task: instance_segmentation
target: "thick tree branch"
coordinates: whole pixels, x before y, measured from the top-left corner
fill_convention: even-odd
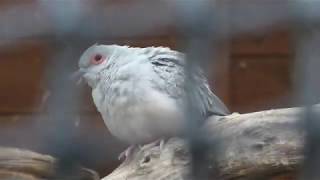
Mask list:
[[[215,157],[212,150],[208,157],[212,166],[207,168],[209,171],[214,172],[212,167],[218,167],[218,179],[258,179],[272,177],[281,174],[296,174],[303,159],[303,142],[305,134],[303,127],[302,114],[304,109],[300,108],[291,108],[287,109],[270,110],[246,114],[239,114],[235,113],[218,120],[210,118],[205,125],[203,130],[207,132],[207,136],[211,141],[211,147],[218,149]],[[160,150],[159,146],[147,145],[135,151],[132,159],[127,159],[115,170],[102,180],[116,180],[125,179],[129,180],[146,179],[160,180],[165,178],[171,180],[188,179],[190,161],[187,147],[185,141],[177,138],[172,138],[164,144],[163,148]],[[219,145],[213,142],[214,137],[220,141]],[[320,110],[320,106],[316,105],[315,108]]]
[[[98,174],[94,171],[89,169],[78,166],[74,167],[69,171],[65,169],[67,167],[60,167],[61,165],[58,160],[48,155],[44,155],[33,152],[27,150],[23,150],[14,148],[8,148],[0,147],[0,179],[3,180],[66,180],[98,180],[99,178]]]

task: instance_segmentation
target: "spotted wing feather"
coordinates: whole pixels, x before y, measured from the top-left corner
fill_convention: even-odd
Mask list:
[[[175,54],[177,55],[163,56],[154,56],[149,59],[153,67],[154,71],[159,77],[158,81],[154,81],[155,88],[165,92],[171,97],[176,99],[182,105],[184,98],[186,94],[184,86],[185,77],[184,72],[185,60],[181,54]],[[194,97],[197,103],[195,106],[204,116],[213,115],[217,115],[221,116],[229,114],[229,111],[221,100],[211,91],[209,86],[207,80],[200,69],[193,73],[192,78],[194,78],[195,86],[195,92]]]

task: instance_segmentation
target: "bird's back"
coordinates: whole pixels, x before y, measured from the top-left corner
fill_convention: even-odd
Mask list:
[[[179,52],[171,50],[167,48],[157,48],[152,47],[145,52],[149,53],[149,59],[155,72],[159,78],[157,81],[153,82],[155,87],[156,88],[163,92],[165,92],[171,97],[182,103],[183,103],[186,95],[185,86],[185,82],[186,78],[184,69],[186,64],[185,55]],[[208,83],[207,79],[204,74],[201,68],[195,68],[197,72],[193,72],[192,76],[194,85],[194,94],[191,94],[194,98],[196,105],[194,105],[204,116],[215,115],[221,116],[226,115],[230,113],[226,106],[224,104],[211,90]]]

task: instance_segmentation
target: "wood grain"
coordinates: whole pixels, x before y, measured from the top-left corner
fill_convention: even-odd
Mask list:
[[[94,171],[80,166],[76,167],[69,172],[63,170],[59,165],[59,161],[51,156],[37,153],[31,151],[13,148],[0,147],[0,178],[4,180],[8,180],[12,179],[19,180],[50,180],[54,179],[67,180],[98,180],[99,178],[98,174]]]
[[[241,112],[249,112],[271,108],[288,107],[294,105],[293,88],[293,60],[287,57],[241,57],[233,59],[231,69],[231,88],[230,97],[233,110]]]
[[[303,108],[291,108],[287,109],[278,109],[245,114],[241,114],[235,113],[217,120],[215,117],[209,118],[207,122],[203,127],[203,131],[206,132],[206,138],[209,142],[210,146],[207,156],[209,163],[207,170],[216,173],[211,173],[210,179],[236,180],[237,179],[267,179],[278,180],[287,178],[292,179],[296,178],[303,161],[303,152],[305,132],[302,126],[302,119],[300,118],[303,112]],[[178,138],[171,138],[162,146],[149,144],[135,150],[132,156],[127,159],[115,170],[109,175],[102,180],[115,180],[126,179],[130,180],[143,179],[151,179],[158,180],[162,179],[175,180],[179,180],[190,179],[190,156],[186,141]],[[320,106],[318,105],[313,108],[320,112]]]

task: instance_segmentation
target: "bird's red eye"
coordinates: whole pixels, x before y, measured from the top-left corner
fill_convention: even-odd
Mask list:
[[[91,60],[91,63],[96,65],[99,64],[100,64],[104,61],[104,57],[100,54],[96,54],[96,56],[95,54]]]

